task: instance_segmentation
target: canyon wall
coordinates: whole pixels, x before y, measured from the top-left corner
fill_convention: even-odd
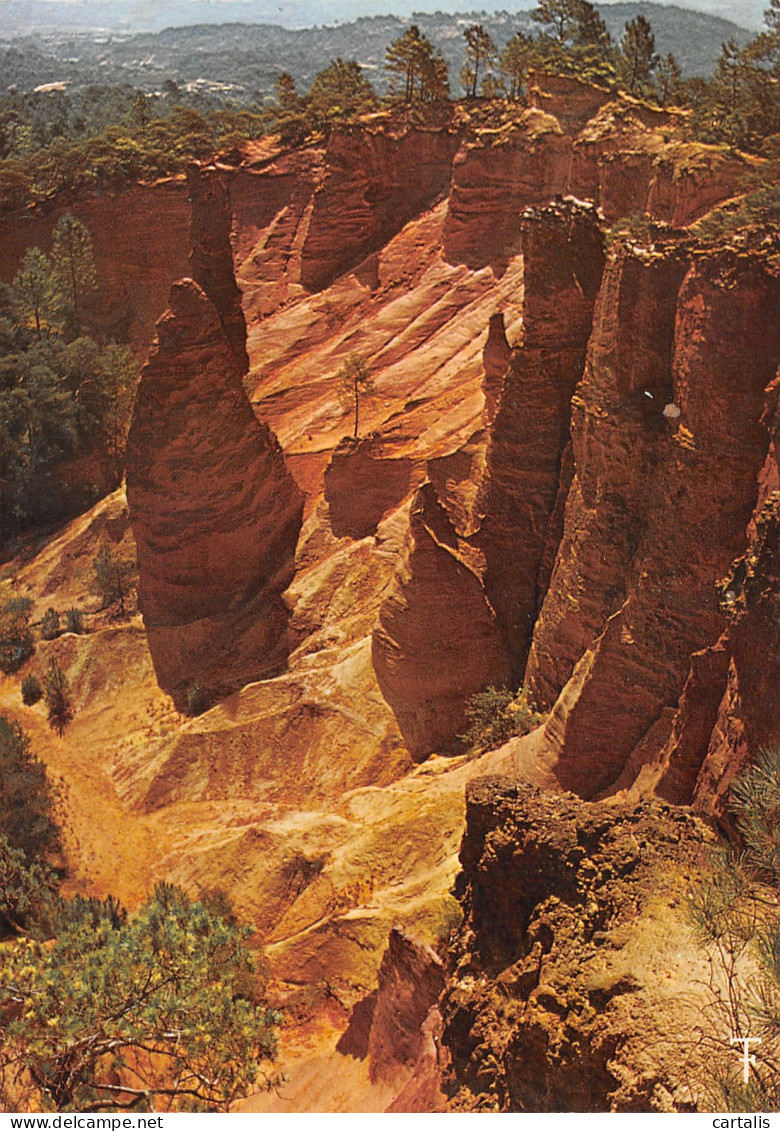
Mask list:
[[[484,517],[476,540],[486,559],[485,591],[496,613],[512,664],[514,683],[521,678],[540,601],[539,573],[559,492],[564,453],[569,437],[569,404],[581,372],[603,265],[602,237],[593,207],[570,201],[525,211],[520,227],[524,270],[522,346],[516,349],[503,379],[495,413],[489,427],[485,474],[476,506]]]
[[[301,283],[310,290],[319,288],[384,244],[408,221],[428,207],[449,188],[451,163],[459,143],[458,135],[448,129],[405,129],[397,132],[345,127],[331,131],[326,152],[326,166],[322,182],[314,196],[307,230],[301,246]]]
[[[674,301],[675,284],[685,269],[674,243],[663,253],[614,253],[606,274],[584,374],[573,401],[574,478],[552,581],[537,624],[525,679],[540,701],[548,703],[560,692],[545,729],[556,778],[585,797],[630,780],[665,740],[694,653],[717,641],[725,625],[715,585],[746,545],[746,528],[756,502],[758,477],[767,454],[767,434],[762,422],[765,387],[775,373],[780,350],[780,296],[775,276],[762,253],[694,253]]]

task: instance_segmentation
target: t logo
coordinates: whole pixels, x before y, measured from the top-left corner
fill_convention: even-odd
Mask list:
[[[747,1037],[735,1036],[730,1038],[730,1045],[741,1044],[742,1048],[743,1082],[748,1084],[750,1066],[756,1064],[756,1059],[755,1055],[749,1052],[750,1044],[753,1043],[761,1044],[761,1038],[757,1037]]]

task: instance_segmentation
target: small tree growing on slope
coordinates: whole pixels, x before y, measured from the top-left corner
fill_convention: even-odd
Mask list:
[[[69,695],[70,691],[69,683],[65,674],[56,660],[52,659],[47,670],[44,683],[44,693],[49,725],[61,738],[73,718],[73,710]]]
[[[357,439],[359,435],[359,411],[360,397],[371,391],[373,382],[367,366],[365,360],[357,354],[352,353],[346,360],[337,373],[337,378],[343,398],[350,406],[354,406],[354,427],[353,438]]]

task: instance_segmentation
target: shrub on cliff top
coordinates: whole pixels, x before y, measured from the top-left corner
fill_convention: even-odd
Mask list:
[[[464,750],[475,755],[497,748],[513,737],[525,735],[543,722],[544,716],[537,711],[528,692],[524,688],[515,693],[506,688],[491,687],[486,690],[476,694],[469,699],[465,708],[469,726],[463,734],[458,736]]]

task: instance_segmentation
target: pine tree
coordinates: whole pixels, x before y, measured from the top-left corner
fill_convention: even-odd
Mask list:
[[[73,718],[74,713],[69,696],[70,689],[67,677],[55,659],[51,659],[49,663],[44,682],[44,696],[47,709],[48,722],[52,730],[62,737]]]
[[[492,38],[481,25],[472,25],[463,32],[466,42],[466,61],[461,73],[461,80],[466,91],[468,97],[475,98],[477,93],[480,68],[489,68],[497,57],[498,51]]]
[[[631,93],[641,93],[650,82],[652,72],[658,65],[658,57],[655,52],[655,42],[650,23],[644,16],[639,15],[626,24],[623,38],[621,42],[621,76]]]
[[[354,429],[353,438],[357,439],[359,435],[359,404],[361,396],[370,391],[372,384],[372,379],[368,370],[365,360],[357,354],[351,354],[346,360],[337,373],[336,378],[339,383],[342,395],[347,402],[354,407]]]
[[[86,297],[96,288],[97,278],[90,234],[85,225],[71,214],[66,214],[59,219],[53,233],[52,257],[59,298],[64,313],[74,332],[78,332],[82,327]]]

